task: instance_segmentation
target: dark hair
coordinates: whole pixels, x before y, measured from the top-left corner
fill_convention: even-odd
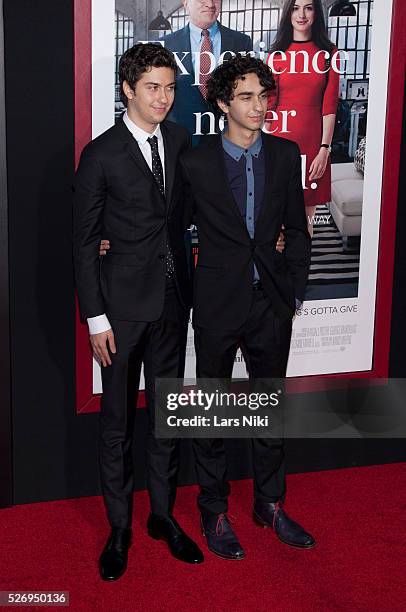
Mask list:
[[[253,73],[257,75],[260,82],[264,89],[268,91],[272,90],[274,86],[274,81],[271,70],[264,62],[249,55],[245,56],[238,55],[224,62],[215,69],[207,83],[207,100],[217,111],[222,112],[217,103],[217,99],[228,105],[234,96],[234,91],[238,84],[238,80],[245,80],[245,75]]]
[[[283,9],[277,33],[274,41],[269,52],[280,51],[286,51],[293,40],[293,27],[291,21],[291,15],[295,4],[295,0],[286,0]],[[335,47],[328,37],[322,6],[320,0],[313,0],[313,5],[315,13],[315,18],[312,27],[312,39],[319,49],[327,51],[331,53]]]
[[[126,107],[128,101],[123,89],[123,84],[125,80],[134,91],[137,82],[143,73],[147,72],[153,67],[166,67],[172,69],[176,76],[177,66],[174,55],[160,44],[154,43],[138,43],[126,51],[120,59],[119,66],[120,96],[123,103]]]

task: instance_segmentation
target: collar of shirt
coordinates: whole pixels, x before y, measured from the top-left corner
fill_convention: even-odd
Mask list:
[[[144,130],[136,125],[129,117],[126,110],[123,116],[123,120],[126,126],[140,145],[146,144],[148,139],[149,138],[155,135],[158,139],[158,143],[162,142],[162,134],[159,123],[153,133],[149,133]]]
[[[203,30],[194,25],[192,22],[189,22],[190,34],[192,45],[196,48],[200,48]],[[216,20],[209,29],[208,29],[212,43],[219,32],[219,26]]]
[[[262,148],[262,138],[261,133],[253,144],[247,149],[244,148],[232,142],[225,136],[225,132],[223,130],[222,135],[222,145],[225,152],[227,153],[237,161],[240,161],[242,155],[248,153],[258,158]]]

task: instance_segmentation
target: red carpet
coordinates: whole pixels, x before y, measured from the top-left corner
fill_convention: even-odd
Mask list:
[[[196,487],[185,487],[179,490],[176,515],[183,527],[204,549],[207,558],[203,565],[187,566],[171,558],[164,544],[147,538],[145,527],[149,500],[144,492],[136,494],[134,513],[134,543],[129,556],[129,570],[117,583],[104,583],[98,578],[97,559],[108,531],[101,498],[87,498],[14,507],[0,511],[0,590],[59,590],[70,591],[70,610],[149,611],[177,610],[222,611],[230,610],[292,612],[376,611],[385,612],[404,611],[406,606],[405,571],[405,554],[406,464],[385,465],[289,476],[286,510],[316,537],[318,544],[313,550],[300,550],[291,548],[277,541],[271,530],[258,528],[250,519],[251,483],[247,481],[233,483],[230,510],[236,519],[235,527],[247,554],[243,561],[224,561],[207,552],[198,528],[198,515],[195,501]]]

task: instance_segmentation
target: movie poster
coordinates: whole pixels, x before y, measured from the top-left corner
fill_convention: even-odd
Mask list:
[[[190,131],[195,147],[206,134],[216,133],[225,126],[222,118],[216,117],[199,90],[200,58],[194,22],[200,10],[211,14],[211,23],[207,26],[213,37],[210,70],[235,53],[251,53],[269,64],[275,75],[276,87],[271,96],[264,131],[297,141],[302,152],[302,179],[312,239],[311,265],[305,300],[294,319],[288,377],[368,371],[372,369],[378,252],[381,210],[382,176],[389,62],[392,1],[356,0],[345,3],[334,0],[322,0],[327,35],[332,44],[330,53],[318,49],[313,42],[293,44],[279,54],[273,46],[280,32],[284,0],[191,0],[187,2],[146,0],[93,0],[91,21],[92,85],[92,137],[97,136],[112,125],[124,110],[119,94],[118,63],[124,51],[137,42],[158,41],[174,52],[178,63],[177,92],[170,119],[182,124]],[[312,167],[325,130],[324,116],[332,117],[330,160],[323,175],[316,180],[312,179]],[[190,326],[187,353],[186,378],[193,378],[195,374],[193,330]],[[234,377],[247,376],[243,357],[238,353],[234,369]],[[198,257],[198,229],[189,229],[193,256]],[[100,374],[96,363],[93,370],[93,392],[101,392]]]

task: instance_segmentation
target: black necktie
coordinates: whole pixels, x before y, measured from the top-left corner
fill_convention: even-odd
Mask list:
[[[160,192],[165,198],[164,178],[163,175],[163,169],[161,159],[159,154],[158,145],[158,139],[155,135],[147,139],[151,147],[152,157],[152,171]],[[170,247],[168,241],[166,247],[167,248],[166,259],[166,276],[170,278],[174,272],[174,261],[173,254]]]

